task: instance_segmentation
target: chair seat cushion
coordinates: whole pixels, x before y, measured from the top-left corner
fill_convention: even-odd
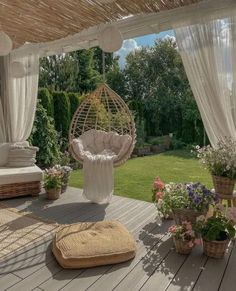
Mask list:
[[[0,170],[0,185],[6,184],[19,183],[41,181],[43,175],[42,171],[39,167],[35,166],[30,166],[32,167],[23,167],[17,168],[5,167],[1,167]]]
[[[131,259],[135,256],[136,250],[136,245],[134,240],[126,228],[118,221],[102,221],[98,222],[81,223],[63,226],[59,229],[54,238],[52,250],[59,264],[65,268],[84,268],[102,265],[120,263]]]

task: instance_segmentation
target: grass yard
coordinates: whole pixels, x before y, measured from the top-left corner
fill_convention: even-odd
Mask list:
[[[156,176],[160,176],[165,183],[172,182],[200,182],[211,188],[212,186],[211,175],[202,167],[198,160],[192,157],[190,152],[181,150],[177,151],[171,151],[156,155],[131,159],[122,166],[115,169],[115,194],[118,195],[147,201],[151,201],[151,192],[153,180]],[[73,171],[70,181],[70,186],[83,188],[82,170]]]

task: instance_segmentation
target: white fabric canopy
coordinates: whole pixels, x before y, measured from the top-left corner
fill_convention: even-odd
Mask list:
[[[212,145],[215,146],[220,138],[231,137],[236,140],[236,25],[236,16],[231,17],[218,20],[214,20],[199,24],[185,26],[179,27],[175,29],[177,43],[190,84],[201,114],[206,131]]]
[[[36,109],[38,85],[39,67],[39,55],[31,55],[16,59],[11,54],[1,58],[1,85],[0,108],[0,142],[20,142],[26,140],[30,135],[32,128]],[[14,72],[12,69],[11,64],[16,61],[21,62],[25,69],[25,74],[18,78],[14,77]]]

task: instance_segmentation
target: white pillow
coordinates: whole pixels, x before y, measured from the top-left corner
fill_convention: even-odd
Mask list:
[[[9,151],[9,147],[11,145],[8,143],[0,143],[0,167],[2,167],[6,165],[8,160]]]

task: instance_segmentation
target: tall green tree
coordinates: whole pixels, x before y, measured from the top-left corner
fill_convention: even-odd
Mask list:
[[[63,92],[53,92],[54,111],[54,115],[55,127],[57,131],[61,134],[61,137],[67,139],[68,135],[69,128],[70,122],[70,104],[68,96]]]

